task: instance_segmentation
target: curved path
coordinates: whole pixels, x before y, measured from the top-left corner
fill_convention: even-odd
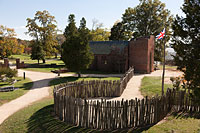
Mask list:
[[[18,69],[18,75],[22,77],[23,77],[23,74],[25,71],[26,77],[30,78],[33,82],[33,86],[30,91],[27,92],[27,93],[20,97],[2,105],[1,107],[0,105],[0,124],[11,115],[18,111],[19,110],[29,105],[34,102],[46,97],[49,96],[49,89],[48,85],[49,81],[55,78],[57,78],[57,74],[51,73],[47,73],[28,71]],[[122,76],[120,75],[101,75],[85,74],[84,77],[91,76],[95,77],[110,76]],[[75,76],[75,74],[62,74],[62,76]]]
[[[158,70],[156,71],[155,71],[150,74],[137,74],[132,77],[128,83],[126,89],[125,89],[120,97],[118,97],[110,99],[111,100],[121,100],[123,98],[125,100],[135,99],[136,98],[141,99],[144,97],[140,94],[142,93],[139,91],[141,85],[141,81],[144,76],[162,76],[162,70]],[[183,74],[182,72],[178,71],[172,71],[166,70],[165,73],[165,79],[168,84],[169,82],[169,78],[172,77],[176,77]]]
[[[51,79],[55,77],[55,74],[49,74],[36,72],[26,71],[26,76],[30,78],[33,82],[34,83],[32,89],[22,96],[16,99],[4,104],[1,106],[0,107],[0,124],[7,118],[14,113],[19,110],[27,106],[32,103],[45,97],[49,95],[48,89],[48,83]],[[23,72],[25,71],[19,70],[18,69],[18,74],[19,76],[23,76]]]
[[[57,74],[49,73],[36,72],[30,71],[18,70],[18,72],[19,76],[23,76],[23,72],[27,73],[26,74],[26,77],[29,77],[33,82],[34,83],[32,89],[22,96],[16,99],[4,104],[1,106],[0,107],[0,124],[11,115],[21,109],[29,105],[34,102],[39,100],[50,95],[48,91],[49,89],[48,85],[49,81],[57,77]],[[138,98],[143,98],[139,90],[141,82],[141,79],[145,76],[160,76],[162,71],[156,71],[151,74],[135,75],[133,77],[129,82],[126,89],[125,89],[123,93],[120,97],[114,98],[111,100],[121,100],[122,98],[127,99],[133,99],[137,97]],[[100,77],[105,76],[103,77],[114,76],[122,76],[120,75],[101,75],[91,74],[87,74],[82,76],[85,76],[83,77],[91,76],[96,77]],[[166,70],[166,76],[176,76],[180,73],[174,72],[176,73],[167,72]],[[74,74],[62,74],[62,76],[74,76]]]

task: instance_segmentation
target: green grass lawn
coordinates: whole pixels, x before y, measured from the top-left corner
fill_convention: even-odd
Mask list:
[[[15,113],[3,122],[0,126],[0,133],[27,133],[31,132],[33,133],[37,132],[46,133],[52,133],[71,132],[81,132],[79,133],[86,132],[103,132],[93,129],[83,128],[69,125],[61,121],[60,121],[53,116],[53,99],[52,95],[49,97],[39,101]],[[105,78],[87,78],[67,77],[60,77],[62,78],[52,80],[52,81],[48,84],[52,86],[60,83],[64,83],[67,81],[69,82],[83,80],[92,80],[96,79],[109,80],[119,80],[120,78],[111,77]],[[115,131],[113,132],[118,132],[119,130]],[[109,132],[111,131],[106,131]]]
[[[52,86],[68,82],[71,82],[85,80],[120,80],[120,78],[118,77],[110,77],[102,78],[104,77],[100,78],[88,77],[80,77],[82,78],[74,77],[61,77],[50,81],[49,85]]]
[[[168,70],[177,70],[177,66],[175,66],[165,65],[165,69]],[[158,67],[161,71],[163,69],[163,65],[158,65]]]
[[[195,117],[191,116],[187,114],[185,115],[186,114],[182,114],[180,115],[175,115],[169,116],[165,122],[159,125],[156,125],[152,127],[145,131],[143,132],[146,133],[199,133],[200,131],[200,118],[199,116]]]
[[[162,87],[161,82],[161,77],[144,77],[142,80],[141,86],[140,90],[143,96],[150,96],[150,97],[154,96],[158,94],[159,95],[161,95],[162,89],[161,91]],[[173,87],[172,84],[165,84],[164,86],[164,90],[166,93],[167,88],[171,88]]]
[[[17,112],[4,121],[0,127],[0,132],[3,133],[57,133],[74,132],[78,133],[97,132],[102,133],[102,131],[99,131],[95,129],[81,128],[82,127],[72,126],[67,124],[57,119],[53,116],[53,99],[49,98],[46,98],[42,100],[37,102],[32,105],[25,108]],[[114,132],[116,132],[116,133],[120,130]]]
[[[5,133],[33,133],[37,132],[42,133],[51,133],[72,132],[80,132],[78,133],[87,132],[105,132],[107,131],[101,131],[94,129],[80,128],[82,127],[72,126],[67,124],[55,118],[53,114],[53,100],[52,96],[49,96],[49,97],[34,103],[31,105],[17,112],[4,121],[0,127],[0,132]],[[177,115],[173,115],[175,116],[170,116],[166,122],[162,124],[154,126],[145,131],[143,129],[144,132],[151,133],[158,133],[167,132],[171,133],[173,129],[173,131],[179,133],[183,133],[198,132],[200,129],[200,121],[198,118],[194,117],[188,117]],[[79,79],[75,77],[64,77],[59,79],[61,80],[56,79],[51,81],[49,85],[55,85],[62,82],[63,83],[67,81],[73,81],[82,80],[82,78]],[[129,132],[127,131],[133,132],[132,129],[126,129],[122,130],[108,131],[107,132],[124,133]],[[152,81],[156,82],[160,80],[160,78],[153,77],[156,78]],[[89,80],[92,78],[86,78],[83,80]],[[112,79],[117,79],[115,78],[109,78]],[[138,130],[140,132],[143,130]]]
[[[7,92],[0,92],[0,105],[2,105],[2,104],[10,101],[19,97],[23,95],[32,87],[33,83],[29,78],[26,78],[25,81],[22,77],[18,77],[15,79],[19,81],[15,83],[14,86],[15,87],[20,88],[18,89],[13,91]],[[9,86],[9,84],[7,83],[0,82],[0,87],[7,86]]]
[[[16,63],[15,59],[20,58],[21,63],[23,60],[25,64],[28,65],[28,68],[23,68],[26,70],[32,71],[45,72],[51,72],[53,70],[60,69],[58,68],[63,68],[64,66],[64,62],[62,60],[53,58],[48,58],[46,59],[46,63],[43,64],[41,60],[40,59],[40,63],[39,65],[37,60],[32,60],[30,57],[30,55],[24,54],[20,55],[12,55],[9,59],[9,61],[13,62],[14,64]],[[50,66],[50,64],[56,64],[56,66]]]

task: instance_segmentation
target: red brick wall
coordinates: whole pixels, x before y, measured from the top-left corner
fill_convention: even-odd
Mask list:
[[[154,36],[149,36],[151,37],[140,38],[135,40],[131,40],[128,47],[125,47],[124,51],[121,51],[119,56],[119,51],[115,50],[111,51],[111,53],[107,55],[100,54],[96,55],[94,55],[95,57],[93,62],[90,67],[90,69],[94,70],[110,72],[123,72],[127,71],[129,67],[133,66],[136,72],[143,73],[149,73],[153,71],[154,71]],[[118,62],[121,62],[121,65],[118,65]]]
[[[154,47],[154,37],[152,36],[149,37],[151,38],[139,38],[135,40],[130,41],[129,45],[129,66],[133,66],[136,72],[143,73],[151,73],[149,72],[153,71],[153,65],[154,59],[153,61],[154,55],[153,51]],[[151,56],[151,60],[150,58]],[[150,69],[151,67],[151,71]]]
[[[108,72],[120,72],[118,73],[124,72],[129,68],[128,65],[128,47],[123,50],[125,51],[121,51],[120,55],[118,50],[113,50],[109,55],[103,54],[93,55],[95,56],[93,62],[90,67],[90,69],[95,70],[103,71]]]

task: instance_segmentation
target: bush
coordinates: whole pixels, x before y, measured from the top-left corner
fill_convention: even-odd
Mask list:
[[[0,67],[0,80],[2,80],[4,78],[12,78],[17,76],[17,70],[16,69],[12,69],[4,67]]]

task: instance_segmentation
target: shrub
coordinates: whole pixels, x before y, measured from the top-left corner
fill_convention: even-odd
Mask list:
[[[1,81],[4,77],[7,78],[12,78],[17,76],[17,70],[16,69],[12,69],[4,67],[0,67],[0,79]]]

